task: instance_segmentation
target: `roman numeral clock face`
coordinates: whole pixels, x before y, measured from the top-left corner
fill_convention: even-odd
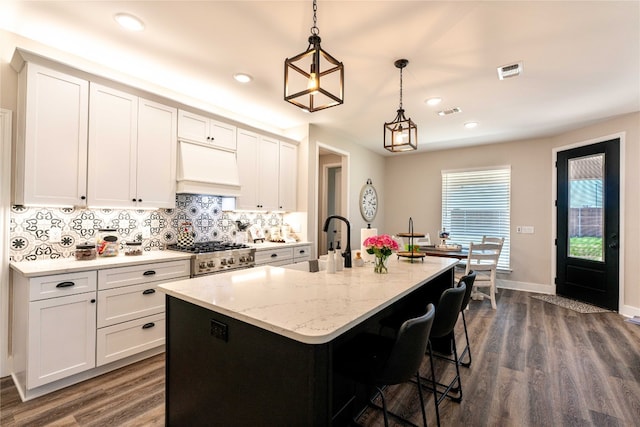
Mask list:
[[[375,218],[377,212],[378,206],[378,202],[377,193],[375,189],[371,183],[366,183],[363,187],[361,191],[360,200],[360,208],[361,214],[365,221],[370,222]]]

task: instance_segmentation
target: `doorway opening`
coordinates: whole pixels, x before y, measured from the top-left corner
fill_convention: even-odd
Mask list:
[[[323,231],[325,219],[331,215],[337,215],[348,217],[348,154],[334,148],[318,143],[318,168],[317,219],[317,256],[326,255],[330,245],[335,249],[339,241],[344,249],[346,236],[346,226],[340,221],[333,221],[327,233]]]

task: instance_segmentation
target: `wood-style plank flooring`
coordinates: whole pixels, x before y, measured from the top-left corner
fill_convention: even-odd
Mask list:
[[[444,426],[640,426],[640,326],[629,324],[617,313],[582,314],[532,298],[525,292],[501,290],[498,296],[498,310],[492,310],[488,301],[471,301],[470,310],[466,312],[472,345],[473,362],[470,368],[461,368],[464,398],[460,404],[447,400],[440,409]],[[159,355],[139,363],[25,403],[21,402],[10,378],[0,379],[0,426],[164,426],[164,355]],[[421,418],[415,385],[405,384],[387,388],[388,401],[393,410],[420,424]],[[369,409],[358,421],[363,426],[383,426],[381,413]],[[429,425],[436,425],[432,396],[426,404]],[[454,365],[438,362],[437,375],[450,375]],[[457,346],[463,347],[462,322],[458,321]],[[424,358],[423,374],[429,374],[428,359]]]

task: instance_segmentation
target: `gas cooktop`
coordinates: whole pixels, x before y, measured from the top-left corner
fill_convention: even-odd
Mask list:
[[[211,241],[207,242],[198,242],[190,246],[178,246],[177,244],[167,245],[167,249],[196,254],[199,254],[215,252],[250,248],[248,245],[244,244],[219,241]]]

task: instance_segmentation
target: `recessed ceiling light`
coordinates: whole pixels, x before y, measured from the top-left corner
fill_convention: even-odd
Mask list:
[[[138,18],[132,15],[125,13],[119,13],[114,16],[115,21],[121,26],[126,29],[130,31],[141,31],[144,29],[144,25],[142,21]]]
[[[438,97],[435,97],[425,100],[426,105],[433,106],[440,104],[438,103],[442,102],[442,98]]]
[[[466,122],[464,125],[465,128],[470,129],[474,128],[478,126],[478,122],[474,122],[472,121],[470,122]]]
[[[234,79],[237,81],[241,83],[248,83],[252,81],[253,79],[251,75],[244,73],[238,73],[234,74]]]

